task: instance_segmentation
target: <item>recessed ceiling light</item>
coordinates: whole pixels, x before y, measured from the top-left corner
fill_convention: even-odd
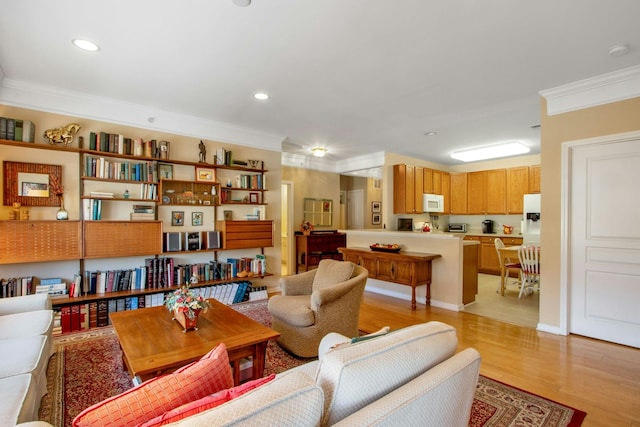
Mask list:
[[[95,43],[88,40],[80,39],[75,39],[71,41],[75,46],[81,49],[92,52],[100,50],[99,46]]]
[[[232,0],[232,1],[236,6],[241,7],[245,7],[251,4],[251,0]]]
[[[323,147],[319,147],[319,146],[311,149],[312,154],[316,157],[322,157],[327,153],[327,149]]]
[[[455,159],[467,162],[490,159],[510,156],[520,154],[524,154],[529,152],[530,148],[519,142],[512,141],[512,142],[466,150],[452,153],[451,157]]]
[[[629,46],[625,44],[618,44],[620,45],[611,46],[613,47],[609,48],[608,53],[610,56],[617,57],[625,55],[629,52]]]
[[[254,94],[254,97],[259,100],[265,100],[269,99],[269,95],[265,93],[261,92],[258,92]]]
[[[437,132],[433,131],[429,131],[424,133],[425,136],[433,136],[437,135]]]

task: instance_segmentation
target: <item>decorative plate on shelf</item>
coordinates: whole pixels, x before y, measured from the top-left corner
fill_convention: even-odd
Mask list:
[[[171,200],[170,197],[165,195],[162,199],[164,204],[169,204]]]
[[[374,251],[389,252],[398,252],[402,249],[401,248],[398,244],[383,244],[375,243],[377,244],[370,245],[370,249]]]

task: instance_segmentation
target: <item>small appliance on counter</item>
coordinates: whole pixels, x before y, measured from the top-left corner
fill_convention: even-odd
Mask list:
[[[467,231],[467,224],[465,223],[450,223],[448,226],[448,232],[462,233],[466,233]]]
[[[483,221],[482,222],[482,233],[485,234],[491,234],[495,233],[494,230],[494,221],[492,220],[485,220]]]
[[[397,221],[397,230],[400,231],[414,231],[413,220],[412,218],[398,218]]]

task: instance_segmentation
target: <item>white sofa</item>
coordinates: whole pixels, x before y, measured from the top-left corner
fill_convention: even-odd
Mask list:
[[[381,426],[467,426],[479,372],[480,354],[470,347],[456,354],[457,340],[455,328],[439,322],[429,322],[412,326],[377,337],[351,344],[350,338],[334,333],[327,335],[321,342],[318,360],[279,374],[275,379],[228,402],[168,425],[177,426],[288,426],[295,427],[376,425]],[[43,422],[24,424],[29,427],[50,426]]]
[[[334,334],[327,335],[321,343],[320,356],[318,360],[280,374],[272,382],[220,406],[170,425],[177,426],[229,426],[233,425],[296,426],[358,426],[367,425],[412,426],[436,425],[441,426],[467,426],[480,367],[480,354],[474,349],[466,349],[456,354],[457,340],[455,328],[439,322],[429,322],[398,330],[379,337],[351,344],[349,338]],[[350,342],[328,351],[337,342]]]
[[[53,313],[49,296],[40,294],[0,299],[0,426],[13,426],[19,423],[37,420],[41,399],[46,393],[46,373],[48,362],[52,352]]]

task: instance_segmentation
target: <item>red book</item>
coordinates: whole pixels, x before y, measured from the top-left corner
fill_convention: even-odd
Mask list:
[[[61,323],[62,333],[66,333],[71,332],[71,307],[69,306],[63,306],[61,309]]]
[[[70,313],[71,321],[71,331],[79,331],[81,330],[81,326],[80,305],[76,304],[71,306],[71,315]]]

